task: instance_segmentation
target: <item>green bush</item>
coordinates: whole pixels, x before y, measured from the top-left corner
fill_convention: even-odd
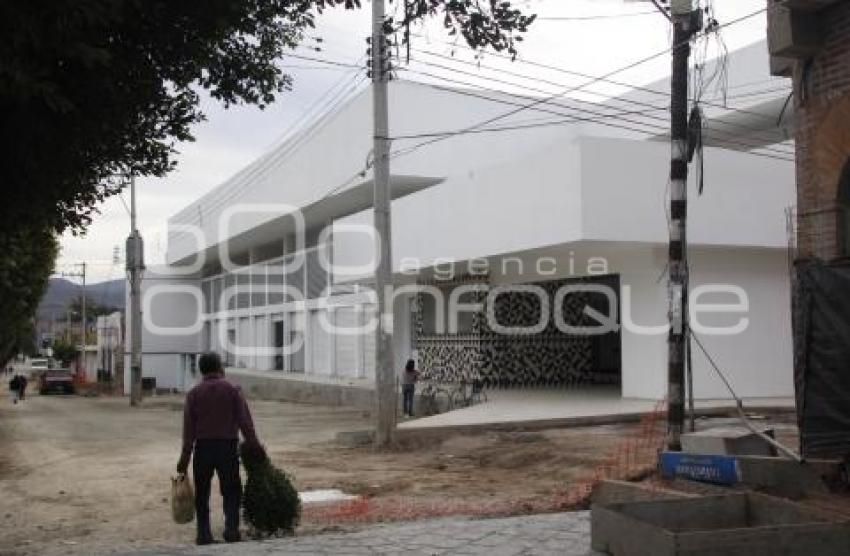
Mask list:
[[[261,446],[251,446],[243,442],[240,448],[241,457],[247,476],[243,498],[244,519],[259,533],[266,535],[288,535],[293,533],[300,520],[301,504],[297,491],[294,487],[290,476],[272,464]]]

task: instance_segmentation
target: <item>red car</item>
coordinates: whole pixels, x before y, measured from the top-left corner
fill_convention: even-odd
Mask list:
[[[72,395],[75,391],[74,378],[70,370],[64,369],[53,369],[44,371],[39,375],[39,393],[43,395],[52,392],[59,392]]]

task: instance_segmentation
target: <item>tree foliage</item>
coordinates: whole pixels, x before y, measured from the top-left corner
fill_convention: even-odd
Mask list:
[[[55,341],[52,346],[53,352],[53,357],[64,367],[68,367],[77,357],[79,353],[78,346],[71,342],[61,341]]]
[[[299,495],[292,482],[292,478],[284,472],[273,465],[262,447],[241,443],[240,454],[247,476],[243,497],[243,507],[245,520],[261,535],[283,535],[292,534],[300,521],[301,505]]]
[[[58,248],[54,233],[46,226],[23,227],[0,234],[0,316],[0,366],[5,365],[16,353],[31,351],[34,338],[33,318],[39,302],[47,288],[49,276],[52,272]]]
[[[199,89],[227,105],[245,103],[265,106],[293,84],[277,63],[300,42],[326,8],[360,9],[360,0],[33,0],[0,3],[0,105],[5,161],[0,172],[7,197],[0,214],[0,232],[35,222],[48,224],[58,231],[83,231],[100,201],[120,190],[124,184],[114,176],[131,172],[138,176],[163,176],[175,166],[175,144],[192,140],[191,126],[205,118],[199,107]],[[395,0],[404,4],[403,16],[397,21],[388,19],[384,29],[391,33],[427,17],[440,17],[451,34],[460,34],[470,46],[515,52],[515,44],[533,19],[512,8],[510,2],[490,0]]]
[[[0,2],[0,131],[3,147],[0,174],[4,197],[0,214],[0,331],[0,356],[13,348],[33,314],[56,255],[55,233],[85,231],[100,201],[119,192],[127,182],[119,175],[164,176],[174,167],[177,143],[192,140],[191,127],[204,119],[199,96],[201,89],[226,106],[244,103],[264,107],[292,86],[292,79],[278,65],[316,24],[316,18],[328,8],[361,9],[361,0],[30,0]],[[388,34],[403,30],[408,39],[410,25],[428,17],[440,17],[450,34],[462,36],[470,46],[516,53],[515,45],[534,18],[522,14],[505,0],[394,0],[403,4],[400,20],[388,19],[383,27]]]
[[[115,307],[105,304],[98,303],[86,295],[86,314],[87,322],[91,323],[96,320],[98,316],[109,315],[117,311],[121,311],[123,307]],[[68,307],[72,323],[73,321],[79,322],[82,318],[82,295],[72,300]]]

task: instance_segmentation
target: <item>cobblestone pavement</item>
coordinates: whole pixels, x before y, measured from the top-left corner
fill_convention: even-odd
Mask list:
[[[478,519],[456,518],[397,524],[371,526],[354,532],[326,534],[256,542],[245,542],[234,545],[220,545],[171,549],[153,549],[122,553],[122,556],[212,556],[233,555],[258,556],[278,554],[297,555],[364,555],[373,554],[392,555],[397,554],[434,555],[476,555],[499,556],[532,555],[588,556],[600,554],[590,550],[590,512],[570,512],[565,513],[494,519]]]

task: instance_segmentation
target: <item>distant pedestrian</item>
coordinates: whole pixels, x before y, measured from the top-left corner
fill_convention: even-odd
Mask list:
[[[23,400],[25,399],[27,384],[28,386],[28,381],[25,375],[20,375],[19,390],[19,399]]]
[[[205,353],[199,359],[198,367],[204,379],[187,394],[184,410],[183,443],[181,456],[177,465],[177,473],[185,474],[194,451],[193,469],[195,490],[195,504],[197,524],[197,544],[202,545],[214,543],[210,524],[209,503],[212,475],[217,474],[223,501],[225,519],[224,542],[236,542],[241,540],[239,527],[242,486],[239,470],[238,447],[238,435],[240,430],[247,445],[263,450],[257,439],[250,411],[240,389],[225,380],[222,359],[216,353]]]
[[[419,378],[419,371],[415,369],[415,361],[411,359],[407,361],[403,374],[402,381],[403,405],[403,414],[409,417],[414,417],[413,407],[414,405],[415,385]]]
[[[20,393],[20,381],[19,377],[15,374],[9,382],[9,386],[10,398],[13,404],[17,404],[19,399]]]

